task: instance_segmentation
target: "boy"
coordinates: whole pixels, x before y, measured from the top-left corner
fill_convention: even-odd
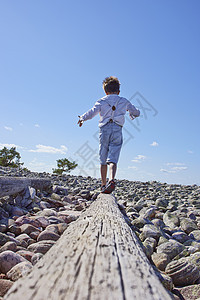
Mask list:
[[[135,108],[127,99],[119,96],[120,90],[120,83],[118,79],[114,76],[110,76],[105,78],[103,82],[103,88],[105,92],[106,96],[98,100],[92,108],[81,116],[80,115],[78,123],[80,127],[82,126],[84,121],[91,119],[99,113],[100,117],[99,125],[100,131],[100,136],[99,134],[100,142],[99,152],[100,160],[100,168],[102,184],[101,185],[101,193],[111,193],[115,188],[115,177],[119,156],[123,141],[122,134],[122,128],[124,124],[126,111],[129,111],[129,115],[132,120],[140,115],[140,111]],[[107,170],[107,165],[109,165],[109,181],[106,186]]]

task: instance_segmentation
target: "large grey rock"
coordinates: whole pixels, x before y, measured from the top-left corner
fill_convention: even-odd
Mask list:
[[[136,219],[132,221],[131,220],[131,224],[137,227],[138,228],[143,228],[145,224],[152,224],[149,220],[142,217],[140,217]]]
[[[156,212],[156,208],[152,207],[147,209],[145,207],[143,212],[142,209],[139,214],[145,218],[150,219],[150,220],[154,217]]]
[[[152,257],[151,255],[152,260],[155,265],[159,270],[164,271],[167,265],[170,261],[170,259],[168,255],[164,253],[153,253]]]
[[[195,222],[188,218],[183,218],[180,223],[181,229],[187,233],[185,234],[188,234],[195,230],[198,230],[198,228]]]
[[[167,254],[170,259],[172,259],[180,253],[185,249],[185,246],[178,242],[174,240],[169,240],[169,241],[162,244],[157,247],[157,253],[163,253]]]
[[[162,229],[162,228],[166,227],[165,226],[164,222],[160,219],[154,219],[150,221],[156,226]]]
[[[190,239],[186,233],[182,231],[178,231],[174,233],[173,232],[172,236],[174,239],[181,243],[183,243]]]
[[[163,222],[168,226],[171,228],[175,228],[180,225],[180,221],[178,217],[179,216],[177,216],[173,213],[169,211],[167,211],[163,216]]]
[[[145,226],[144,224],[143,231],[143,235],[145,239],[151,237],[157,240],[158,240],[161,235],[161,233],[159,229],[154,225],[150,224],[146,224]]]
[[[166,208],[168,205],[168,200],[164,198],[158,198],[155,203],[156,206],[159,207]]]

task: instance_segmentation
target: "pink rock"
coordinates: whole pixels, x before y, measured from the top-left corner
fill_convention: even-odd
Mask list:
[[[16,265],[6,274],[8,279],[12,279],[10,280],[15,281],[21,277],[26,275],[29,271],[31,268],[32,270],[32,264],[30,262],[26,261],[22,262]]]
[[[31,232],[29,235],[31,239],[36,240],[37,240],[37,238],[40,233],[40,231],[34,231],[36,232]]]
[[[29,244],[30,236],[28,234],[24,233],[22,234],[21,234],[15,238],[21,243],[23,241],[24,241]]]
[[[73,214],[74,215],[67,215],[69,216],[65,215],[61,215],[60,214],[59,219],[63,220],[66,224],[68,224],[74,221],[79,217],[77,216]]]
[[[21,232],[21,233],[25,233],[29,235],[31,232],[36,232],[34,231],[41,232],[41,230],[40,230],[36,227],[30,224],[24,224],[20,226]]]
[[[181,299],[190,300],[196,300],[200,299],[200,284],[197,284],[188,286],[185,287],[176,289],[180,292],[180,293],[182,297]]]
[[[52,224],[48,226],[47,226],[45,230],[48,231],[52,232],[56,234],[60,234],[58,233],[58,229],[57,225],[59,224]],[[64,224],[66,223],[61,223]]]
[[[52,224],[47,227],[46,230],[47,232],[47,230],[55,233],[60,235],[65,231],[68,226],[66,223],[61,223],[59,224]]]
[[[11,287],[13,284],[13,282],[9,280],[1,279],[0,280],[0,297],[3,297]]]
[[[50,223],[46,217],[40,216],[34,216],[36,217],[32,217],[38,222],[39,222],[39,223],[42,228],[46,228]]]
[[[29,247],[28,245],[28,250],[35,253],[40,253],[45,254],[55,243],[55,241],[51,240],[42,240],[44,241],[40,241],[36,243],[32,244]]]
[[[16,252],[18,253],[16,254],[18,254],[23,257],[30,262],[31,262],[32,257],[36,254],[32,252],[27,250],[20,250]]]
[[[15,222],[16,224],[20,226],[24,224],[30,224],[38,228],[39,226],[40,228],[40,223],[38,221],[26,216],[22,216],[18,218],[17,219]]]
[[[24,258],[18,254],[13,252],[9,250],[8,250],[1,253],[0,254],[0,272],[4,274],[5,274],[14,266],[21,262],[26,261],[25,258]]]
[[[5,251],[10,250],[14,252],[16,252],[17,246],[17,244],[16,243],[11,241],[12,242],[8,242],[1,247],[0,249],[0,253],[4,252]]]
[[[37,241],[47,240],[51,240],[56,241],[58,240],[60,236],[57,234],[53,232],[47,230],[43,230],[45,231],[41,232],[37,239]]]

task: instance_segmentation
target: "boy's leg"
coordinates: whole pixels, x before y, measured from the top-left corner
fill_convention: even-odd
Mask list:
[[[114,180],[116,172],[117,166],[115,163],[110,163],[109,166],[109,181]]]
[[[107,164],[105,165],[101,165],[100,168],[101,174],[102,186],[106,185],[107,171]]]

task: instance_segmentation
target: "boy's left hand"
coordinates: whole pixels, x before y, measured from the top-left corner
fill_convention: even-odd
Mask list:
[[[77,123],[79,126],[80,128],[83,124],[83,121],[79,119],[78,123]],[[79,118],[81,117],[79,116],[78,116]]]

